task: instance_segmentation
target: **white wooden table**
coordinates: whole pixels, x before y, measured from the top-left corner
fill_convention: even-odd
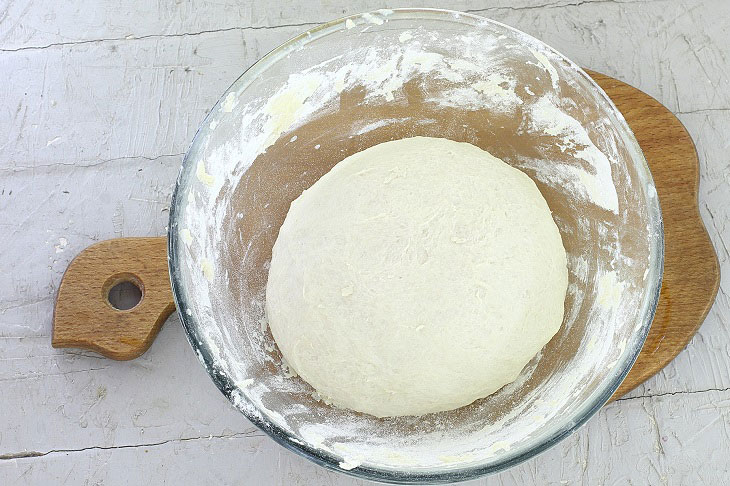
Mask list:
[[[393,5],[375,0],[267,1],[204,0],[114,1],[1,0],[0,5],[0,389],[0,484],[142,484],[349,485],[365,483],[320,468],[280,447],[245,420],[217,390],[194,355],[174,314],[146,355],[129,362],[115,362],[87,352],[50,348],[53,297],[68,261],[93,241],[122,236],[164,235],[172,188],[183,154],[205,112],[241,72],[270,49],[312,25],[347,14]],[[730,3],[726,1],[622,0],[455,0],[446,6],[491,17],[535,35],[582,65],[630,83],[660,100],[680,117],[697,144],[701,162],[701,209],[724,270],[719,297],[698,335],[672,364],[630,395],[604,408],[584,427],[551,450],[509,471],[472,483],[481,485],[612,484],[730,485],[730,135]],[[418,4],[401,0],[398,7]]]

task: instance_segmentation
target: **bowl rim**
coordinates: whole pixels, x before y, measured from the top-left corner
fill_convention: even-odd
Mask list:
[[[506,24],[471,13],[436,8],[400,8],[396,9],[380,9],[339,18],[316,26],[288,40],[268,53],[249,67],[230,85],[198,127],[185,155],[177,178],[170,205],[168,231],[168,264],[173,296],[186,337],[216,386],[234,405],[242,396],[230,377],[214,366],[211,351],[198,334],[199,325],[194,314],[185,312],[187,299],[179,264],[178,250],[182,245],[176,228],[183,192],[187,187],[184,175],[193,170],[197,161],[192,153],[208,132],[210,120],[229,93],[242,91],[262,72],[292,51],[320,38],[347,28],[345,22],[360,19],[369,14],[381,14],[400,19],[444,20],[472,26],[489,24],[512,31],[549,51],[576,70],[577,74],[587,81],[608,106],[619,126],[619,132],[629,151],[639,179],[647,193],[655,188],[652,176],[642,151],[631,129],[622,114],[608,96],[584,70],[562,54],[538,39]],[[469,480],[508,469],[549,449],[580,427],[604,405],[618,388],[630,370],[642,348],[655,314],[663,275],[664,249],[663,220],[658,198],[645,197],[649,222],[649,232],[658,236],[650,239],[649,260],[644,299],[637,320],[643,321],[634,336],[633,346],[626,348],[616,364],[573,416],[564,420],[560,427],[540,442],[520,452],[512,454],[506,453],[504,459],[486,464],[439,471],[427,470],[398,471],[361,465],[348,471],[339,466],[341,458],[310,446],[291,436],[272,423],[237,406],[246,418],[284,447],[326,468],[355,477],[389,483],[441,483]]]

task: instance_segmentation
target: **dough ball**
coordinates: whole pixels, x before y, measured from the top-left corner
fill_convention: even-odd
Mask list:
[[[516,379],[523,368],[561,327],[567,283],[566,256],[560,234],[544,199],[530,177],[473,145],[437,138],[416,137],[384,143],[347,157],[292,203],[274,246],[266,292],[268,321],[278,347],[292,369],[335,405],[378,416],[418,415],[458,408],[488,395]]]

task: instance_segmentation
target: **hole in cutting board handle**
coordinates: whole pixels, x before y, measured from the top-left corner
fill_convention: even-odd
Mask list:
[[[131,280],[124,280],[112,286],[109,289],[106,297],[108,302],[115,310],[122,311],[132,310],[143,300],[143,293],[141,287],[135,281]]]
[[[107,304],[113,309],[121,312],[130,311],[137,307],[144,299],[144,285],[139,277],[132,273],[124,272],[115,274],[108,278],[102,286],[102,297]]]

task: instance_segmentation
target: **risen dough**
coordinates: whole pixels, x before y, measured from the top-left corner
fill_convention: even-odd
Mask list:
[[[267,291],[266,307],[271,331],[287,363],[322,396],[339,406],[378,416],[416,415],[458,408],[490,394],[516,378],[526,364],[561,327],[567,283],[566,257],[559,232],[544,198],[528,176],[473,145],[443,139],[417,137],[380,144],[344,159],[293,202],[273,248]]]

